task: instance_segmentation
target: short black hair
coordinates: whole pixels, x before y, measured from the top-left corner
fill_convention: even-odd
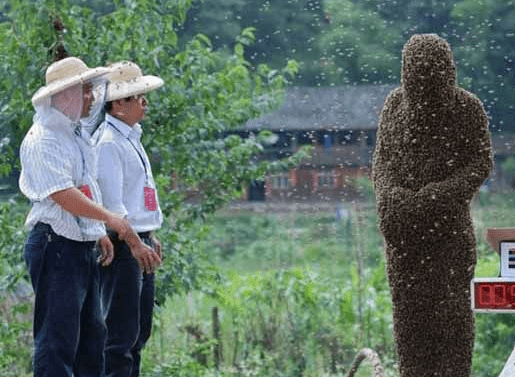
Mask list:
[[[105,103],[104,108],[104,109],[106,112],[110,112],[112,110],[114,99],[113,101],[109,101]],[[123,99],[127,102],[128,102],[132,99],[132,95],[131,97],[127,97]]]

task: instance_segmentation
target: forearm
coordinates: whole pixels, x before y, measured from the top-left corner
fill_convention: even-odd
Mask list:
[[[486,164],[484,167],[476,165],[464,167],[458,172],[447,179],[437,182],[432,182],[422,188],[419,192],[419,198],[422,203],[428,204],[437,201],[450,201],[448,200],[467,202],[471,201],[474,196],[478,192],[480,187],[484,180],[488,177],[490,165]]]
[[[124,240],[129,245],[132,254],[142,269],[148,273],[152,273],[161,261],[160,257],[154,253],[152,249],[143,243],[136,232],[131,228],[127,220],[116,214],[109,211],[99,204],[87,198],[81,191],[74,187],[59,191],[50,195],[51,199],[53,200],[65,210],[75,216],[85,217],[104,222],[106,226],[112,229],[118,233],[120,239]],[[104,240],[104,243],[108,242]]]
[[[80,190],[75,187],[74,187],[56,192],[50,195],[51,199],[58,204],[61,208],[75,216],[85,217],[103,222],[108,226],[121,217],[109,211],[99,204],[86,197]]]

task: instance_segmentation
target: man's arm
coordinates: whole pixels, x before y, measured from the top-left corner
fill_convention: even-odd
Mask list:
[[[76,187],[72,187],[64,190],[58,191],[50,195],[51,199],[59,205],[66,211],[75,216],[84,217],[104,222],[106,226],[116,231],[121,239],[125,241],[129,246],[133,256],[137,261],[142,269],[148,272],[153,272],[161,260],[158,254],[153,252],[153,249],[143,243],[135,231],[130,226],[127,220],[116,214],[109,211],[99,204],[89,199]]]
[[[102,206],[86,197],[79,189],[75,187],[70,188],[58,191],[50,195],[51,199],[62,207],[66,211],[75,216],[84,217],[104,222],[107,226],[111,222],[117,222],[112,218],[116,216],[108,211]]]

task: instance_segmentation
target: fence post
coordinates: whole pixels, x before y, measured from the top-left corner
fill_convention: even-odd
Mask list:
[[[212,311],[213,331],[213,336],[216,341],[213,348],[215,365],[217,370],[219,370],[222,359],[223,361],[222,348],[222,344],[220,332],[220,325],[218,311],[218,307],[213,307]]]

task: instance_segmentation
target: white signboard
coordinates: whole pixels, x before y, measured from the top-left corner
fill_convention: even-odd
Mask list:
[[[501,277],[515,277],[515,241],[502,241],[500,244],[501,262],[500,260],[501,268]]]

